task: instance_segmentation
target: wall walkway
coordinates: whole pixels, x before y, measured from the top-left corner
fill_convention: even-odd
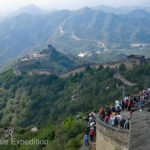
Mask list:
[[[139,112],[135,112],[133,116],[132,115],[131,124],[130,136],[129,143],[129,150],[150,150],[150,110],[150,106],[148,106],[143,110],[145,111]]]

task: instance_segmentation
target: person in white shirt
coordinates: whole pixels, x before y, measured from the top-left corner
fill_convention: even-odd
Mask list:
[[[94,126],[94,121],[90,123],[90,126]]]
[[[118,124],[122,118],[123,117],[119,114],[117,115],[116,116],[118,120]]]
[[[94,113],[93,116],[96,120],[96,113]]]

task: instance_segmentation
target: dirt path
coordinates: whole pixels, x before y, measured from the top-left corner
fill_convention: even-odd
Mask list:
[[[80,150],[90,150],[90,145],[88,146],[85,145],[84,140],[83,138],[82,145],[80,148]],[[89,143],[90,144],[91,144],[90,140]]]
[[[85,146],[85,144],[83,143],[80,149],[81,150],[90,150],[90,146]]]
[[[83,143],[81,147],[80,146],[80,150],[96,150],[96,142],[94,140],[93,142],[89,141],[89,144],[91,145],[87,146],[85,145],[83,141]]]
[[[81,147],[80,146],[80,150],[96,150],[96,135],[94,135],[94,139],[95,140],[91,141],[89,136],[89,146],[86,146],[84,143],[84,138],[82,142],[83,143]]]

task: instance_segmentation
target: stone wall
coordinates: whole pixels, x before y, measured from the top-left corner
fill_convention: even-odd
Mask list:
[[[96,129],[96,150],[115,150],[116,148],[120,148],[120,150],[128,150],[129,132],[126,130],[122,130],[118,128],[112,126],[108,124],[107,124],[101,120],[100,121],[99,116],[97,116]]]
[[[118,128],[116,128],[108,124],[107,124],[101,120],[100,120],[99,116],[97,116],[96,129],[96,150],[114,150],[117,148],[120,150],[150,150],[150,101],[147,101],[149,102],[145,104],[144,107],[143,111],[140,111],[134,112],[131,118],[130,125],[130,129],[129,131],[125,130],[122,130]]]
[[[130,124],[131,129],[130,131],[129,146],[129,150],[150,150],[150,103],[143,111],[139,112],[135,112],[132,117],[131,122],[131,126]]]

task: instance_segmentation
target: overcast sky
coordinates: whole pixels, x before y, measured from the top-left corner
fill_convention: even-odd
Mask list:
[[[150,5],[150,0],[0,0],[0,14],[12,11],[14,11],[19,8],[27,5],[31,3],[33,3],[39,6],[40,7],[47,9],[76,9],[87,6],[103,5],[114,6],[112,7],[133,6],[145,6],[149,7]]]

